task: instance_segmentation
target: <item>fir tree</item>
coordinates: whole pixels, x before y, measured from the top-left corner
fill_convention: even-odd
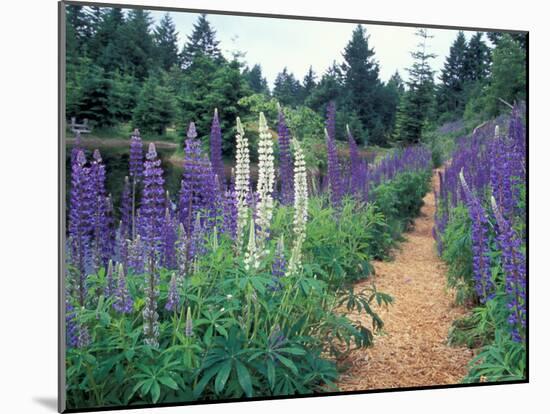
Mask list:
[[[267,81],[265,77],[263,76],[261,67],[259,64],[255,64],[252,69],[246,68],[244,69],[243,74],[249,85],[252,90],[256,93],[260,93],[269,94],[269,90]]]
[[[167,71],[174,65],[180,66],[180,57],[178,53],[178,35],[173,21],[170,15],[166,13],[159,23],[154,32],[154,36],[159,63],[162,68]]]
[[[465,71],[466,79],[473,82],[483,80],[487,78],[490,72],[490,49],[483,40],[483,33],[477,32],[470,38],[466,52],[465,65],[464,69]]]
[[[174,97],[170,91],[166,86],[160,84],[158,74],[152,74],[144,83],[141,91],[139,95],[138,102],[133,115],[133,125],[141,131],[160,135],[164,134],[167,126],[172,123],[174,116]]]
[[[279,102],[282,106],[295,106],[299,103],[301,88],[300,82],[288,70],[286,67],[277,76],[274,83],[273,95]]]
[[[382,84],[379,78],[379,67],[377,62],[374,58],[374,49],[369,47],[369,38],[363,25],[357,25],[353,32],[351,39],[345,48],[343,53],[344,61],[342,65],[342,70],[344,78],[344,85],[347,96],[347,107],[355,111],[359,119],[363,125],[369,132],[369,136],[373,142],[380,143],[384,143],[384,129],[378,109],[380,105],[381,91]]]
[[[305,103],[309,96],[310,96],[317,85],[316,82],[316,75],[311,65],[303,80],[302,85],[302,91],[301,104]]]
[[[123,49],[120,57],[124,62],[124,66],[140,80],[146,79],[154,66],[153,59],[153,55],[154,47],[153,38],[150,31],[151,19],[149,12],[142,9],[131,9],[128,15],[127,23],[123,26],[121,35],[124,39]]]
[[[467,43],[463,32],[459,31],[457,37],[451,47],[440,76],[441,83],[438,88],[437,95],[437,108],[439,113],[443,113],[462,114],[465,104],[465,97],[464,90],[467,77],[467,66],[466,62],[467,58]]]
[[[194,24],[192,33],[188,37],[181,54],[182,64],[184,68],[189,68],[195,61],[198,56],[203,56],[209,58],[218,63],[224,60],[219,47],[219,42],[216,38],[216,32],[211,26],[207,19],[206,14],[201,14],[195,24]]]
[[[434,54],[427,51],[427,40],[432,37],[428,35],[427,29],[420,29],[415,33],[420,39],[417,50],[411,53],[414,60],[412,66],[408,69],[409,75],[409,79],[407,83],[408,89],[401,99],[396,119],[396,127],[394,136],[394,140],[401,144],[414,144],[420,141],[425,123],[432,110],[434,85],[433,78],[434,71],[430,68],[430,60],[434,58]]]

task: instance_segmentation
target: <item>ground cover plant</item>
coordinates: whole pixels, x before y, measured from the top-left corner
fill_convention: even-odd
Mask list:
[[[360,292],[353,292],[353,281],[370,277],[372,259],[386,257],[401,231],[417,213],[426,190],[431,159],[429,151],[421,147],[395,151],[371,167],[358,155],[355,141],[348,128],[350,162],[340,161],[334,142],[335,106],[328,106],[326,135],[328,170],[325,179],[309,175],[300,142],[290,135],[282,110],[279,115],[277,164],[274,155],[275,143],[263,113],[259,113],[257,148],[251,148],[238,117],[234,174],[226,181],[221,172],[220,129],[216,111],[212,120],[210,157],[202,152],[193,122],[188,128],[179,194],[165,192],[162,165],[153,142],[145,149],[137,129],[131,137],[128,169],[118,207],[105,191],[106,167],[98,149],[89,154],[76,143],[71,152],[71,179],[68,218],[66,297],[67,387],[69,407],[89,407],[308,393],[336,390],[337,358],[357,347],[367,347],[373,344],[373,334],[384,326],[373,305],[391,305],[392,296],[377,290],[374,284]],[[258,176],[254,184],[250,178],[250,153],[257,150]],[[345,316],[353,311],[367,314],[372,324],[364,325]]]
[[[434,233],[440,254],[449,265],[448,283],[457,289],[457,301],[472,307],[471,313],[463,319],[456,321],[450,335],[450,342],[454,344],[465,344],[473,348],[480,348],[464,381],[469,382],[500,381],[524,379],[526,374],[527,277],[526,260],[526,141],[524,119],[521,106],[517,105],[512,110],[507,124],[489,122],[474,131],[472,135],[461,140],[444,172],[440,173],[440,189],[437,193],[438,203]]]

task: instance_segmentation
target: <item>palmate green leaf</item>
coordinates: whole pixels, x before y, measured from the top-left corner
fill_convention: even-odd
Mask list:
[[[167,376],[164,376],[157,379],[162,384],[174,390],[178,390],[178,385],[171,377]]]
[[[214,376],[218,371],[216,364],[205,372],[204,373],[200,380],[197,384],[193,391],[193,394],[194,398],[198,398],[203,392],[205,388],[209,382]]]
[[[252,397],[253,395],[252,384],[250,375],[248,370],[245,365],[241,361],[235,361],[238,381],[241,386],[247,397]]]
[[[219,369],[218,373],[215,380],[215,393],[220,394],[223,390],[231,372],[232,368],[232,362],[233,361],[229,360],[224,363],[223,363]]]
[[[153,381],[150,391],[153,403],[157,403],[159,401],[160,395],[160,386],[158,382],[157,381]]]
[[[294,347],[291,348],[287,347],[283,347],[285,348],[280,348],[276,351],[281,352],[289,353],[295,355],[305,355],[306,353],[307,352],[303,349]]]
[[[275,366],[272,360],[269,358],[266,362],[267,370],[267,377],[270,389],[273,390],[275,383],[275,379],[276,373]]]
[[[296,366],[293,361],[279,354],[276,354],[275,356],[281,363],[287,367],[296,375],[298,374],[298,370]]]

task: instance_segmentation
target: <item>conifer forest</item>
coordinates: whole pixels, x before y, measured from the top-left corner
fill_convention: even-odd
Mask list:
[[[67,4],[65,18],[65,206],[64,292],[65,386],[67,409],[80,409],[179,403],[468,383],[489,383],[525,380],[527,370],[527,146],[526,69],[528,42],[527,33],[456,31],[441,65],[436,67],[431,45],[438,40],[430,28],[417,28],[408,68],[394,68],[392,77],[381,78],[380,44],[373,45],[370,25],[349,23],[349,41],[327,68],[310,67],[303,78],[294,74],[285,54],[276,54],[281,70],[270,80],[262,62],[250,62],[245,50],[227,50],[212,16],[193,12],[193,24],[177,24],[177,13]],[[258,32],[268,54],[275,39]]]

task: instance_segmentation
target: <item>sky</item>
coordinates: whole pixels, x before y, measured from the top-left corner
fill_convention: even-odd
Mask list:
[[[271,88],[277,75],[285,66],[301,81],[311,65],[319,78],[332,63],[335,58],[338,64],[343,60],[342,53],[352,34],[355,24],[320,21],[309,21],[258,17],[221,15],[209,14],[208,19],[215,30],[224,56],[231,57],[234,51],[246,52],[244,60],[250,67],[259,62]],[[365,26],[370,37],[369,46],[375,50],[375,58],[379,64],[381,81],[387,81],[397,69],[404,80],[409,76],[405,69],[411,65],[412,59],[410,52],[415,49],[420,39],[414,35],[416,28],[369,24]],[[433,36],[429,41],[428,51],[437,55],[432,62],[432,68],[436,71],[436,79],[451,45],[457,34],[457,30],[441,29],[428,29],[429,34]],[[199,14],[184,12],[169,12],[175,23],[181,49],[192,30],[193,25]],[[165,12],[153,11],[151,15],[156,23],[161,19]],[[468,40],[474,32],[465,31]]]

